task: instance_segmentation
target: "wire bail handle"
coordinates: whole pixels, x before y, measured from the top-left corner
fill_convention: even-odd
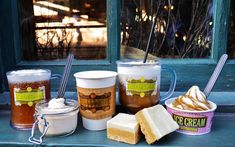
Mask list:
[[[49,124],[46,120],[45,115],[42,115],[34,114],[34,119],[35,121],[32,127],[31,135],[28,140],[29,142],[40,145],[41,143],[42,145],[43,139],[43,138],[45,135],[48,129],[49,125]],[[39,117],[40,115],[40,119],[43,119],[44,123],[43,133],[42,134],[39,138],[40,139],[36,139],[34,135],[35,135],[35,131],[37,126],[39,122],[38,116]]]

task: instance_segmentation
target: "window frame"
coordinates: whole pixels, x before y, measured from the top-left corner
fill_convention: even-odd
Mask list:
[[[3,8],[7,8],[12,11],[6,12],[11,15],[9,22],[11,27],[2,31],[7,32],[13,33],[8,37],[13,39],[8,40],[7,44],[12,46],[8,49],[3,49],[3,54],[12,55],[10,58],[6,56],[2,56],[4,61],[3,66],[7,68],[5,68],[5,72],[12,70],[20,69],[25,68],[23,69],[32,68],[46,68],[52,70],[52,73],[63,73],[65,63],[65,59],[58,60],[54,61],[22,61],[21,41],[19,23],[19,1],[12,0],[8,1],[1,2],[3,7]],[[119,58],[119,54],[118,49],[120,45],[119,43],[120,41],[118,33],[120,28],[118,24],[119,20],[119,5],[118,0],[112,1],[114,0],[106,0],[107,22],[107,36],[108,40],[107,44],[106,51],[107,58],[103,60],[74,60],[73,64],[72,73],[85,70],[115,70],[115,61]],[[56,80],[52,86],[53,87],[58,87],[59,83],[59,80]],[[74,84],[70,82],[68,85],[68,90]],[[74,81],[75,80],[71,74],[70,81]],[[0,26],[4,26],[4,22],[0,22]],[[4,18],[1,13],[0,18]],[[6,81],[5,84],[6,86]]]
[[[192,85],[199,85],[202,90],[205,86],[219,59],[222,54],[226,53],[228,36],[228,30],[230,7],[230,1],[213,0],[213,31],[211,55],[209,59],[161,59],[163,65],[168,65],[175,69],[178,77],[176,91],[184,91]],[[0,22],[0,27],[3,28],[2,38],[5,38],[2,44],[2,57],[4,69],[2,75],[7,71],[12,70],[26,68],[44,68],[51,69],[53,73],[62,73],[65,64],[65,60],[57,61],[41,61],[31,62],[21,61],[21,57],[22,55],[20,47],[19,21],[18,20],[19,16],[18,5],[18,1],[14,0],[4,0],[0,2],[0,18],[11,18],[8,20]],[[107,27],[108,33],[107,56],[107,60],[78,60],[73,63],[72,73],[85,70],[116,70],[116,66],[115,61],[121,58],[119,53],[120,47],[120,0],[107,0]],[[229,60],[213,90],[218,91],[231,91],[235,89],[235,85],[228,78],[234,80],[235,78],[232,74],[235,70],[235,60]],[[74,90],[75,80],[71,74],[69,81],[68,90]],[[58,87],[59,81],[58,79],[51,87]],[[6,77],[4,76],[5,86],[6,84]],[[163,86],[165,84],[163,80],[162,82]],[[54,90],[58,88],[51,88]],[[227,85],[230,86],[223,87]]]

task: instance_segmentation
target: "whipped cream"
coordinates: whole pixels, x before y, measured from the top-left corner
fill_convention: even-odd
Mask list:
[[[144,77],[144,79],[148,79],[157,80],[158,86],[160,86],[161,72],[161,66],[159,65],[151,65],[149,66],[142,63],[140,66],[135,66],[135,64],[130,64],[130,66],[118,66],[117,68],[119,81],[122,85],[126,87],[126,81],[133,79],[141,79],[139,78]]]
[[[44,115],[45,118],[49,125],[48,124],[48,129],[46,133],[46,135],[50,136],[51,135],[60,135],[73,133],[76,128],[77,124],[77,118],[78,110],[77,101],[70,99],[66,99],[66,102],[64,98],[54,98],[49,101],[50,102],[43,101],[36,104],[36,108],[38,115],[39,113],[38,120],[39,120],[38,127],[41,133],[45,132],[44,131],[44,119],[40,116]]]
[[[26,69],[22,70],[12,71],[7,72],[7,77],[9,82],[12,83],[16,83],[29,82],[33,82],[49,80],[51,76],[51,72],[50,70],[38,69]]]
[[[48,108],[51,109],[58,109],[65,108],[66,107],[65,103],[65,99],[63,98],[54,98],[50,100],[48,104]]]
[[[47,104],[48,105],[45,105],[41,106],[41,112],[45,114],[49,114],[62,113],[66,113],[71,111],[75,108],[73,106],[67,105],[67,104],[64,98],[54,98],[50,100]]]
[[[172,102],[173,107],[184,110],[201,111],[207,110],[211,109],[211,107],[209,103],[206,98],[206,97],[202,91],[201,92],[198,86],[192,86],[184,95],[180,96],[176,99],[175,99],[173,103]]]

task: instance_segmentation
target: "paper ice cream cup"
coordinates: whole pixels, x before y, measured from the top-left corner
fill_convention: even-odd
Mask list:
[[[216,104],[210,101],[208,101],[210,104],[212,108],[210,110],[200,111],[195,111],[183,110],[176,108],[175,109],[172,105],[172,102],[177,98],[172,98],[165,101],[165,104],[167,108],[167,111],[171,114],[173,118],[178,124],[180,126],[178,130],[176,131],[184,134],[193,135],[200,135],[208,133],[211,131],[212,121],[214,114],[215,109],[216,111],[217,106]]]

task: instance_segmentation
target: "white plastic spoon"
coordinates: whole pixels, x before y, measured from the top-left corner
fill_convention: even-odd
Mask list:
[[[214,85],[218,77],[222,70],[223,66],[224,66],[226,61],[228,57],[228,56],[227,54],[223,54],[220,59],[211,77],[210,78],[210,79],[207,84],[204,90],[204,93],[207,98],[209,96]]]

